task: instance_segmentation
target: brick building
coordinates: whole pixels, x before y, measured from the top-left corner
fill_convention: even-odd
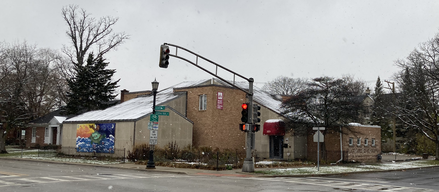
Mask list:
[[[178,146],[209,147],[213,149],[245,150],[246,133],[239,130],[239,125],[241,121],[241,104],[247,102],[246,93],[217,79],[210,79],[193,82],[184,82],[165,89],[158,90],[156,106],[162,106],[157,124],[158,128],[157,145],[162,147],[174,141]],[[103,110],[89,112],[63,121],[63,129],[62,142],[64,153],[87,152],[88,148],[81,152],[78,145],[83,145],[82,148],[93,147],[100,148],[94,144],[90,134],[94,132],[107,136],[113,136],[101,141],[109,142],[110,147],[106,150],[113,151],[113,155],[123,155],[123,149],[132,150],[134,146],[149,143],[150,133],[147,126],[154,123],[151,119],[153,98],[150,91],[130,92],[126,90],[121,90],[121,103]],[[254,133],[255,140],[253,153],[257,160],[264,159],[278,159],[282,160],[297,159],[309,159],[308,154],[312,159],[313,149],[309,137],[295,135],[284,130],[289,130],[282,126],[281,106],[282,98],[273,96],[257,87],[254,87],[253,101],[260,106],[261,131]],[[338,137],[334,137],[334,141],[329,143],[335,149],[340,147]],[[235,82],[235,85],[243,89],[247,89],[249,85],[245,82]],[[354,155],[353,150],[359,148],[354,146],[349,154]],[[380,138],[373,136],[377,145]],[[78,141],[78,137],[87,140],[87,142]],[[104,127],[113,131],[102,132]],[[328,142],[333,137],[328,134]],[[343,146],[344,150],[350,149]]]
[[[239,131],[239,127],[241,115],[241,104],[246,102],[246,93],[216,79],[210,79],[194,82],[183,82],[167,89],[158,90],[156,106],[166,106],[162,112],[167,112],[170,116],[159,116],[158,145],[163,146],[171,142],[175,142],[182,147],[189,145],[197,147],[210,147],[214,149],[230,149],[245,150],[245,132]],[[152,98],[150,91],[130,92],[124,89],[121,93],[121,103],[101,111],[92,111],[66,120],[63,124],[63,148],[75,148],[78,143],[77,138],[79,130],[86,125],[94,129],[99,125],[104,126],[109,123],[115,128],[114,138],[114,148],[131,150],[136,145],[149,142],[150,134],[148,127],[152,110]],[[267,158],[282,159],[306,158],[306,137],[299,138],[290,134],[263,134],[264,122],[274,119],[281,119],[280,110],[281,101],[254,86],[254,103],[261,105],[261,131],[255,133],[255,156],[261,159]],[[248,83],[237,82],[236,85],[244,89],[248,88]]]
[[[25,142],[27,148],[39,146],[52,145],[61,145],[62,141],[62,123],[67,117],[62,114],[62,110],[57,110],[52,112],[30,122],[25,130]]]
[[[356,162],[367,162],[376,161],[378,156],[381,152],[381,129],[379,126],[355,124],[351,124],[351,126],[341,128],[342,135],[339,131],[330,130],[320,131],[325,134],[324,141],[320,146],[320,159],[326,160],[328,162],[336,162],[340,161],[349,162],[355,161]],[[308,159],[314,161],[317,159],[317,142],[314,142],[313,138],[317,131],[310,131],[308,135],[308,140],[307,144],[308,148]],[[324,146],[326,149],[326,155],[322,149]]]

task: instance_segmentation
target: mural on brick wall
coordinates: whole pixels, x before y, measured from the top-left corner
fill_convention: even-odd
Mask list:
[[[115,127],[115,123],[104,123],[102,124],[78,124],[77,127],[76,146],[77,152],[85,152],[106,153],[114,153],[114,145]]]

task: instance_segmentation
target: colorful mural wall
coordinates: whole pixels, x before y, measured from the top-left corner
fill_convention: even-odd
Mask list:
[[[115,127],[115,123],[104,123],[102,124],[78,124],[77,130],[76,145],[77,152],[85,152],[106,153],[114,153],[114,145]]]

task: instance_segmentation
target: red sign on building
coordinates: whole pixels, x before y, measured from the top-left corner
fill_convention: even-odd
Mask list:
[[[221,92],[217,92],[217,109],[221,109],[222,111],[223,107],[223,93]]]

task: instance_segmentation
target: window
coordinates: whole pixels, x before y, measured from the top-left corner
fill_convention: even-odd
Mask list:
[[[49,137],[49,128],[47,126],[45,129],[45,137]]]
[[[349,139],[349,146],[353,146],[353,138],[351,136]]]
[[[367,137],[364,141],[364,146],[368,146],[368,139]]]
[[[204,95],[199,95],[199,108],[200,112],[202,110],[206,110],[207,106],[207,98],[206,94],[202,94]]]
[[[357,146],[361,146],[361,138],[357,138]]]
[[[31,143],[36,143],[36,127],[33,127],[32,130],[32,134]]]
[[[372,144],[370,145],[375,146],[376,144],[376,142],[374,138],[372,138]]]

